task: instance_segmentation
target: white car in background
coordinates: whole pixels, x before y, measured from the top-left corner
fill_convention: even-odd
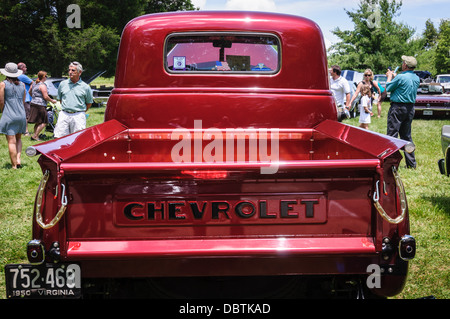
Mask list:
[[[440,74],[442,75],[437,75],[436,79],[436,83],[440,83],[443,86],[445,94],[450,92],[450,74]]]

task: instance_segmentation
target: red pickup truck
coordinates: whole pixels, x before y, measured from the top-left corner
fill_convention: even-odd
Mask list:
[[[146,15],[130,21],[123,31],[118,56],[114,90],[109,98],[103,123],[61,138],[39,144],[27,150],[30,155],[38,154],[43,177],[37,193],[33,222],[33,236],[27,247],[30,264],[6,265],[7,297],[86,297],[103,292],[104,296],[126,296],[138,291],[149,297],[294,297],[298,296],[353,297],[393,296],[403,290],[408,270],[408,261],[415,256],[415,240],[409,233],[408,209],[404,190],[397,168],[402,158],[400,151],[409,148],[405,141],[340,123],[337,119],[337,109],[329,85],[326,52],[321,31],[314,22],[297,16],[250,12],[205,12],[199,11]]]

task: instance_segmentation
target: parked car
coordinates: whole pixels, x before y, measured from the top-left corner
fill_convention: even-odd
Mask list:
[[[49,77],[51,78],[47,78],[47,79],[45,82],[47,86],[48,94],[49,95],[54,98],[57,96],[58,88],[61,82],[68,78],[62,77],[63,78],[55,77]]]
[[[429,83],[433,81],[432,76],[431,78],[431,73],[429,71],[425,71],[415,70],[416,71],[412,71],[419,77],[421,83],[424,82]]]
[[[351,92],[350,95],[352,97],[356,91],[358,83],[362,81],[364,76],[363,73],[357,71],[349,70],[342,70],[341,76],[343,76],[349,83]],[[356,117],[358,113],[358,106],[361,95],[359,93],[358,95],[353,102],[350,109],[350,113],[351,117]]]
[[[440,118],[450,118],[450,94],[444,92],[444,90],[441,84],[432,82],[430,83],[424,83],[424,82],[419,85],[417,92],[415,107],[415,118],[429,118],[433,117]]]
[[[438,83],[442,85],[445,93],[450,93],[450,74],[439,74],[441,75],[437,75],[436,79],[436,83]]]
[[[91,87],[92,92],[94,100],[92,107],[98,107],[107,102],[108,98],[111,93],[112,88],[106,88],[102,87],[99,89]],[[68,79],[65,77],[51,77],[46,80],[48,90],[48,94],[54,98],[56,98],[58,90],[59,85],[63,80]],[[88,79],[82,79],[85,83],[89,84],[98,77],[104,74],[107,71],[101,71],[93,75],[86,77]]]
[[[440,159],[438,162],[439,169],[441,174],[443,174],[447,176],[450,176],[450,125],[444,125],[442,128],[441,139],[441,143],[442,149],[444,156],[444,158]]]
[[[341,75],[349,81],[351,81],[357,83],[358,83],[363,80],[364,75],[360,72],[352,70],[342,70],[342,71]]]
[[[384,87],[385,90],[386,88],[387,76],[384,74],[378,74],[374,75],[374,80],[377,81],[378,84]],[[390,92],[387,92],[387,96],[386,99],[388,100],[390,97]]]

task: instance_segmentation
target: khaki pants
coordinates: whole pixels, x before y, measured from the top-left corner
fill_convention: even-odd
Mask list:
[[[86,128],[86,116],[85,112],[69,113],[62,110],[59,114],[58,120],[54,130],[54,134],[55,138],[58,138],[82,130]]]

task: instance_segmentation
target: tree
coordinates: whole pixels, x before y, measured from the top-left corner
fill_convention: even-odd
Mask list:
[[[436,47],[435,60],[435,66],[437,74],[448,73],[450,72],[450,20],[441,20],[439,28],[438,42]]]
[[[68,38],[68,42],[66,46],[68,52],[71,52],[67,56],[69,60],[83,61],[83,67],[87,66],[89,68],[85,74],[91,76],[95,73],[101,70],[106,70],[106,76],[114,75],[117,55],[117,50],[120,39],[119,34],[109,27],[93,24],[88,28],[74,31],[69,34]]]
[[[414,29],[402,23],[397,22],[393,19],[401,14],[399,12],[402,5],[402,1],[376,0],[360,0],[357,11],[349,11],[344,9],[354,24],[354,30],[351,31],[336,29],[332,32],[342,40],[330,47],[330,63],[339,64],[342,69],[353,69],[362,71],[367,68],[371,68],[376,73],[385,73],[388,66],[394,67],[400,64],[402,55],[407,54],[413,55],[412,50],[414,46],[410,40],[415,31]]]
[[[425,29],[423,33],[424,44],[424,48],[427,49],[433,48],[437,42],[438,32],[434,26],[430,18],[426,22]]]
[[[95,1],[89,0],[79,0],[78,2],[82,10],[82,19],[84,27],[88,28],[93,24],[100,25],[106,28],[112,29],[120,35],[125,25],[133,18],[147,13],[145,9],[149,0],[99,0]]]
[[[121,32],[128,21],[142,14],[165,11],[188,10],[195,9],[190,0],[170,0],[166,1],[144,0],[99,0],[95,1],[85,0],[0,0],[0,65],[4,65],[8,62],[26,62],[30,74],[35,74],[40,70],[45,70],[52,76],[61,76],[67,69],[69,62],[76,60],[83,64],[84,68],[94,73],[100,70],[106,70],[109,76],[114,74],[117,52]],[[72,13],[69,9],[73,5],[78,6],[80,25],[75,28],[68,23]]]
[[[190,0],[148,0],[148,1],[145,12],[148,13],[167,12],[174,11],[185,11],[196,10],[196,9],[193,5]]]

